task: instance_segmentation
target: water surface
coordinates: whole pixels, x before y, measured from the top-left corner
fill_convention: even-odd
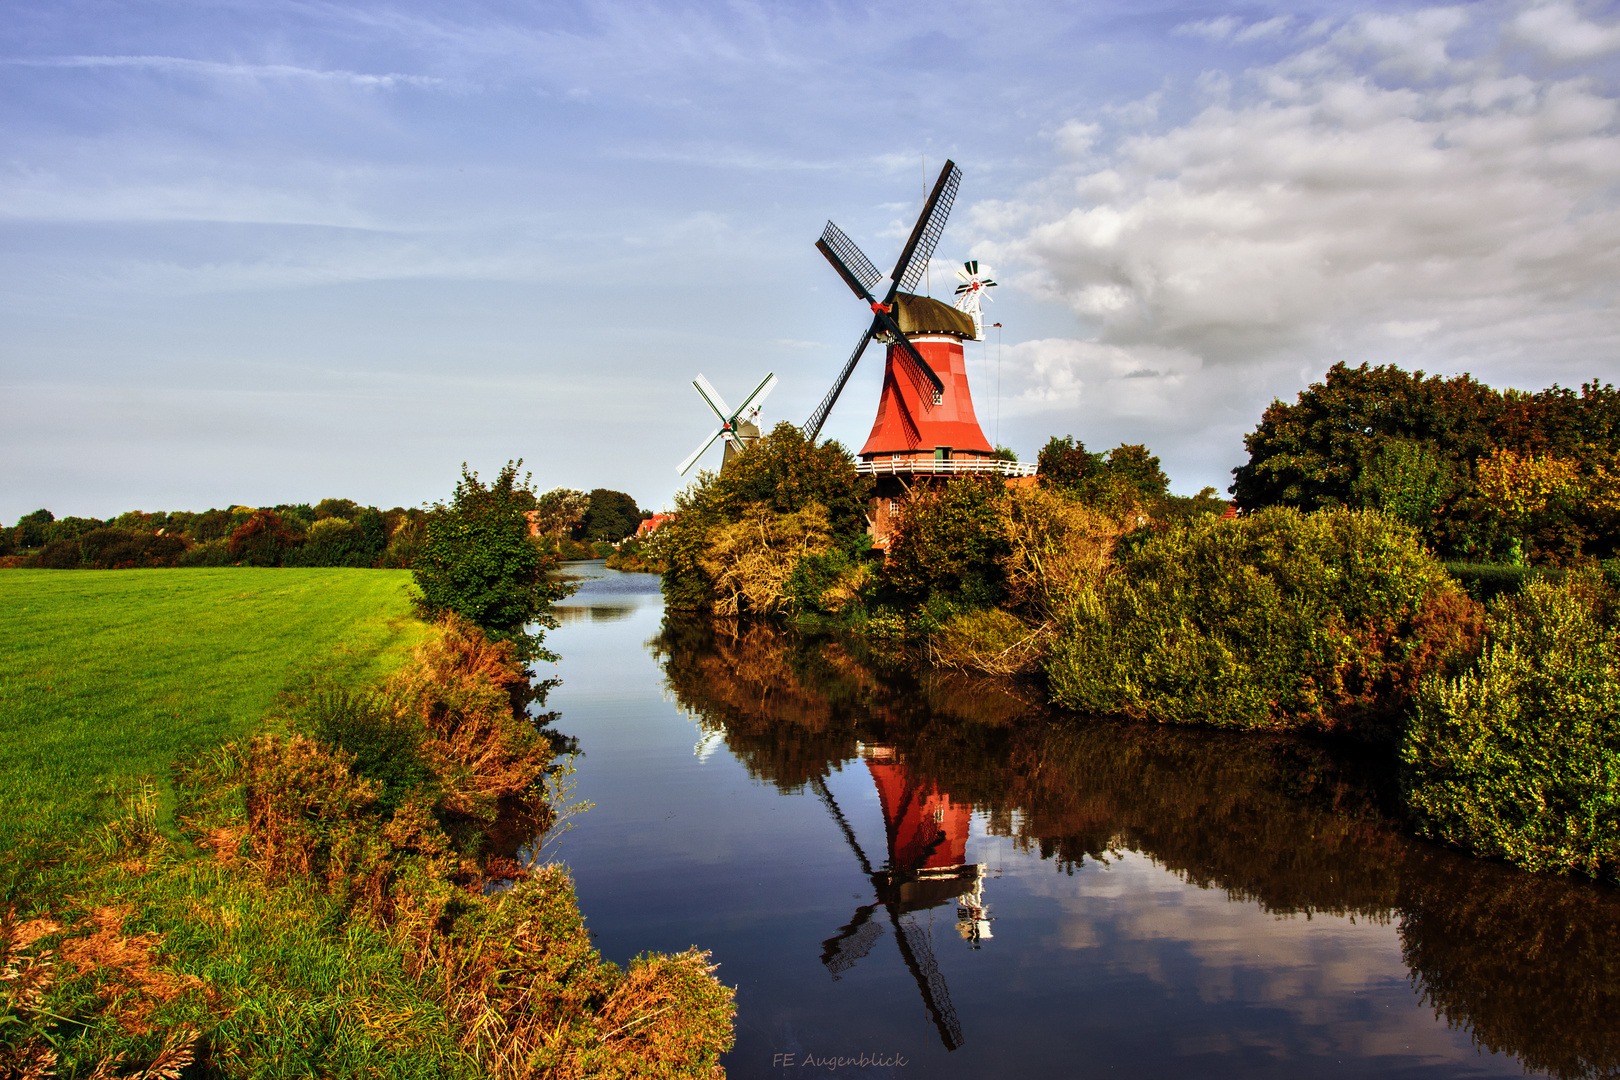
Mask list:
[[[1300,741],[1089,721],[1052,712],[1015,685],[936,674],[915,676],[825,642],[804,642],[759,625],[727,631],[665,619],[655,578],[575,564],[590,580],[558,610],[562,625],[547,640],[563,657],[550,705],[580,745],[579,794],[597,804],[558,845],[602,954],[621,963],[642,950],[710,949],[738,999],[737,1045],[725,1062],[730,1077],[1424,1076],[1620,1076],[1620,902],[1613,890],[1532,876],[1415,842],[1392,828],[1377,764]]]

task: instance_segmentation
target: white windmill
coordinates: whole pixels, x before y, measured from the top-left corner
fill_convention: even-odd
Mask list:
[[[718,438],[726,439],[722,467],[736,455],[745,452],[747,448],[760,434],[757,422],[761,404],[778,382],[774,373],[768,373],[767,377],[749,394],[737,410],[730,409],[710,383],[700,373],[693,382],[694,387],[721,422],[721,426],[709,435],[699,448],[679,465],[677,473],[684,475]]]
[[[964,263],[964,269],[957,271],[957,277],[963,282],[956,287],[954,307],[970,315],[973,321],[977,338],[983,340],[981,312],[981,302],[991,300],[987,290],[996,287],[997,283],[981,272],[977,260],[971,260]]]

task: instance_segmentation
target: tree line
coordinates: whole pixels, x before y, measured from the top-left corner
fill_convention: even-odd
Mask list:
[[[24,515],[10,528],[0,528],[0,556],[10,565],[46,569],[109,569],[232,565],[412,569],[423,545],[425,523],[435,509],[396,507],[387,511],[348,499],[330,498],[318,502],[258,507],[240,505],[203,511],[130,511],[105,519],[70,516],[59,519],[45,508]],[[605,557],[596,547],[633,535],[647,512],[639,509],[631,495],[605,488],[584,492],[559,488],[542,496],[524,488],[515,495],[517,509],[526,515],[543,545],[563,559]]]

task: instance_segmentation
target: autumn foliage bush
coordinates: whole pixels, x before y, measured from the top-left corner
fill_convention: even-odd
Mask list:
[[[1233,727],[1347,730],[1388,737],[1396,730],[1418,680],[1430,671],[1457,671],[1476,652],[1483,629],[1483,609],[1460,591],[1408,528],[1374,512],[1338,510],[1307,515],[1288,508],[1275,508],[1224,522],[1212,517],[1159,530],[1143,530],[1118,547],[1113,568],[1096,590],[1072,611],[1045,667],[1054,698],[1069,708],[1158,720]]]
[[[1585,571],[1557,581],[1538,577],[1528,582],[1520,594],[1501,597],[1492,605],[1489,641],[1477,662],[1453,679],[1435,673],[1421,682],[1401,751],[1407,809],[1422,834],[1533,869],[1578,873],[1620,881],[1620,597],[1598,571]]]

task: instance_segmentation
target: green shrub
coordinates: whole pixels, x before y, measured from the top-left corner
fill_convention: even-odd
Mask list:
[[[919,491],[905,505],[881,575],[885,592],[908,604],[943,603],[973,607],[991,607],[1003,597],[1004,573],[1002,561],[1010,551],[1002,525],[1006,488],[999,478],[965,477],[936,488]]]
[[[431,618],[454,612],[480,628],[493,639],[514,641],[522,659],[555,659],[540,647],[544,628],[556,626],[550,615],[551,603],[565,594],[564,588],[550,580],[547,573],[556,564],[530,540],[530,524],[524,512],[533,506],[534,496],[527,480],[518,480],[520,461],[508,463],[487,487],[465,465],[450,504],[437,503],[426,520],[424,541],[414,564],[414,577],[422,593],[420,608]]]
[[[83,564],[82,552],[79,542],[74,540],[55,540],[46,544],[34,559],[32,565],[42,569],[77,569]]]
[[[648,539],[649,554],[664,565],[662,585],[667,606],[673,610],[707,609],[716,602],[715,583],[705,566],[709,546],[719,531],[761,511],[778,516],[796,515],[814,505],[821,507],[832,538],[842,544],[865,534],[867,503],[873,482],[855,473],[853,458],[841,444],[831,441],[815,444],[805,439],[799,429],[784,421],[718,474],[707,472],[676,497],[676,515]]]
[[[1375,512],[1335,510],[1306,515],[1288,508],[1274,508],[1226,522],[1209,517],[1130,535],[1116,549],[1114,567],[1097,590],[1084,596],[1064,625],[1046,666],[1054,698],[1069,708],[1174,722],[1249,728],[1351,729],[1386,735],[1397,725],[1419,677],[1433,670],[1455,670],[1475,651],[1482,628],[1481,608],[1460,592],[1441,566],[1419,545],[1412,530]]]
[[[421,752],[424,736],[421,726],[398,714],[395,704],[375,692],[354,693],[340,688],[323,688],[300,700],[294,720],[296,726],[318,741],[352,755],[351,771],[363,779],[375,781],[382,786],[377,798],[378,807],[391,814],[411,791],[431,784],[435,774]]]
[[[176,565],[186,567],[220,567],[232,565],[233,561],[230,552],[228,542],[222,539],[215,539],[190,548],[177,559]]]
[[[1421,834],[1537,870],[1574,871],[1615,880],[1620,872],[1620,630],[1615,591],[1596,573],[1589,570],[1556,582],[1536,576],[1517,595],[1500,599],[1492,606],[1489,645],[1474,667],[1453,680],[1431,675],[1420,684],[1402,751],[1404,799]]]

